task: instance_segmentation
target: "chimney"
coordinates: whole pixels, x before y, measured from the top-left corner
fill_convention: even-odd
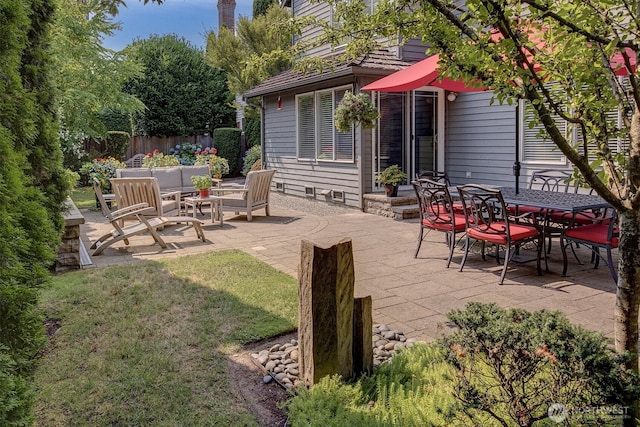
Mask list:
[[[218,8],[218,23],[220,28],[224,25],[233,33],[235,33],[234,29],[235,17],[235,8],[236,4],[235,0],[218,0],[217,6]]]

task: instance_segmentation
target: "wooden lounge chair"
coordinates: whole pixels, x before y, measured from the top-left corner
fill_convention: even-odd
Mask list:
[[[102,194],[99,182],[95,179],[94,184],[94,188],[97,197],[100,203],[103,215],[109,220],[114,229],[110,232],[100,237],[97,241],[92,244],[91,249],[93,249],[92,255],[98,255],[108,247],[119,241],[124,241],[125,245],[129,245],[128,238],[132,236],[149,232],[155,241],[164,249],[167,245],[158,233],[158,229],[173,223],[179,223],[192,224],[196,232],[197,237],[203,241],[207,241],[201,226],[203,222],[193,217],[183,216],[152,216],[156,209],[152,207],[146,202],[142,202],[124,206],[115,211],[110,211]],[[125,220],[136,220],[134,224],[123,226]]]
[[[98,180],[94,180],[94,190],[100,204],[103,215],[109,220],[114,229],[108,233],[102,236],[91,245],[90,249],[93,249],[92,255],[96,256],[100,254],[108,247],[119,241],[123,241],[127,246],[129,243],[128,238],[135,235],[149,232],[153,238],[162,248],[168,247],[163,240],[157,233],[157,227],[163,223],[157,218],[147,220],[143,214],[153,210],[145,203],[141,203],[125,207],[112,212],[109,208],[105,199],[102,193],[100,184]],[[121,221],[126,218],[129,219],[136,219],[136,223],[125,227],[121,225]]]
[[[157,178],[153,177],[133,177],[129,178],[113,178],[110,180],[115,197],[116,203],[118,207],[122,207],[134,205],[140,203],[147,203],[152,209],[147,216],[166,216],[173,211],[177,209],[177,214],[180,215],[180,191],[174,191],[161,194]]]
[[[232,187],[212,188],[212,193],[219,196],[222,202],[222,210],[232,211],[238,214],[245,211],[247,216],[247,221],[252,221],[252,212],[256,210],[264,208],[267,216],[270,216],[269,205],[269,198],[271,183],[276,170],[261,170],[257,171],[252,171],[247,174],[244,186]]]

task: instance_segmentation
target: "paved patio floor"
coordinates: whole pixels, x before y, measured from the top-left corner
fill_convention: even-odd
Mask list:
[[[190,227],[177,225],[165,228],[162,235],[169,247],[163,251],[148,235],[132,237],[128,247],[121,241],[91,260],[94,267],[212,251],[234,248],[244,251],[296,278],[300,259],[301,240],[305,239],[321,246],[331,246],[343,239],[352,239],[355,263],[355,296],[372,295],[374,322],[385,323],[395,330],[403,331],[407,336],[429,341],[450,330],[446,316],[450,310],[463,308],[469,301],[494,302],[505,308],[519,307],[531,310],[547,309],[563,311],[572,322],[613,337],[613,314],[615,298],[615,286],[604,264],[595,270],[589,262],[589,252],[582,247],[580,252],[585,264],[580,266],[574,258],[570,260],[569,277],[561,277],[561,251],[556,241],[550,257],[550,272],[537,276],[534,263],[511,264],[503,285],[498,285],[500,268],[492,257],[483,262],[478,254],[470,255],[463,272],[457,271],[463,252],[456,250],[450,269],[444,268],[448,250],[442,233],[431,232],[424,242],[418,258],[413,258],[418,230],[418,221],[399,221],[351,210],[343,214],[321,216],[289,208],[285,198],[279,198],[279,205],[271,206],[271,217],[264,216],[264,211],[256,211],[252,222],[246,222],[246,216],[226,213],[223,227],[211,223],[207,209],[203,217],[206,242],[199,241]],[[81,228],[83,242],[87,248],[99,236],[110,230],[110,226],[98,211],[84,209],[85,223]]]

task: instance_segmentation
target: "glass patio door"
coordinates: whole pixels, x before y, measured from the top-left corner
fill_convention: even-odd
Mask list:
[[[444,166],[444,126],[443,113],[444,109],[443,98],[440,91],[435,89],[428,91],[424,90],[400,93],[392,93],[378,92],[376,99],[380,117],[374,145],[375,154],[373,171],[374,187],[377,186],[375,175],[387,167],[396,164],[410,177],[403,185],[408,185],[421,170],[437,170]]]
[[[410,175],[412,178],[421,171],[426,170],[438,170],[438,106],[438,93],[430,91],[415,91],[412,102],[413,118],[413,122],[412,137],[413,141],[412,148],[412,162],[413,167]]]
[[[380,113],[379,125],[377,128],[377,138],[375,174],[392,165],[397,165],[404,171],[408,173],[407,168],[407,146],[405,142],[407,133],[406,93],[388,93],[380,92],[378,95],[378,109]]]

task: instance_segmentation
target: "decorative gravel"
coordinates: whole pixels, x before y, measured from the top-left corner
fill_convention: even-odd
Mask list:
[[[299,374],[299,361],[298,342],[295,338],[282,344],[274,344],[269,349],[265,349],[251,355],[253,361],[267,373],[263,378],[263,383],[267,384],[274,380],[283,387],[287,389],[295,388],[302,383]],[[374,368],[390,359],[399,352],[414,345],[418,341],[414,338],[406,338],[402,331],[392,331],[386,324],[375,324],[372,330],[372,342],[374,357],[373,363]]]

